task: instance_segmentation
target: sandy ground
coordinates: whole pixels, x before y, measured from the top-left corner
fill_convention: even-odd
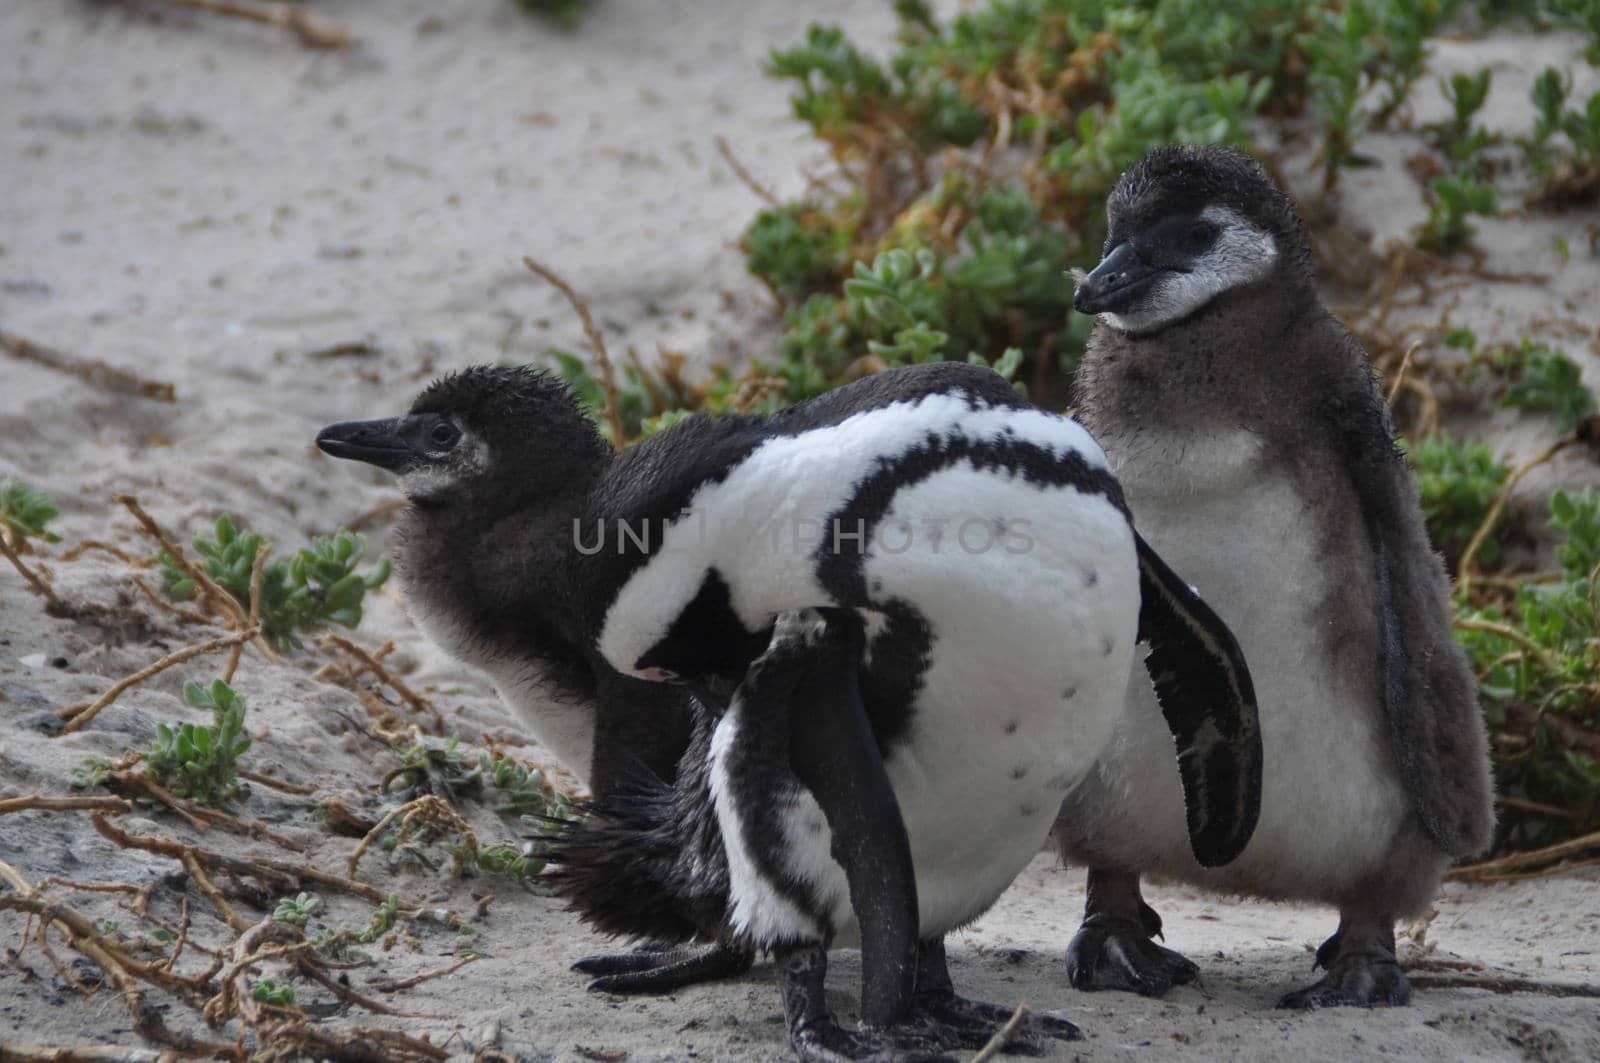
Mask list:
[[[717,134],[781,194],[797,192],[817,153],[758,64],[768,49],[798,40],[809,19],[843,20],[857,39],[886,44],[893,25],[886,5],[600,1],[575,35],[518,14],[508,0],[315,4],[353,29],[361,44],[348,54],[317,54],[266,28],[138,5],[21,0],[0,10],[0,328],[177,385],[174,406],[116,396],[44,369],[0,360],[0,476],[21,476],[56,495],[64,537],[138,541],[114,494],[136,492],[158,519],[190,536],[223,512],[240,515],[287,550],[396,496],[375,474],[317,457],[308,441],[322,423],[397,411],[436,372],[492,358],[533,358],[580,335],[568,308],[518,263],[528,253],[557,266],[594,303],[614,350],[668,348],[725,360],[773,343],[778,322],[732,245],[759,203],[714,151]],[[1404,943],[1419,991],[1409,1010],[1288,1014],[1271,1008],[1279,993],[1311,979],[1310,949],[1333,929],[1332,913],[1212,898],[1184,889],[1151,890],[1173,946],[1202,963],[1206,981],[1158,1001],[1071,992],[1060,960],[1082,906],[1082,876],[1041,856],[987,918],[951,943],[957,986],[978,997],[1060,1011],[1088,1034],[1059,1058],[1580,1060],[1600,1057],[1600,1007],[1569,989],[1600,991],[1600,874],[1444,891],[1423,949]],[[486,959],[391,999],[434,1018],[389,1020],[464,1055],[491,1044],[528,1059],[784,1058],[778,1002],[768,973],[648,1001],[591,995],[565,967],[598,943],[553,902],[496,879],[458,880],[372,855],[363,872],[415,899],[470,915]],[[64,790],[71,766],[148,744],[156,721],[196,717],[176,696],[182,678],[213,675],[202,661],[130,693],[81,735],[46,738],[52,709],[92,697],[114,679],[195,637],[166,617],[111,626],[49,619],[8,568],[0,570],[0,797]],[[1582,216],[1482,223],[1497,269],[1548,274],[1541,284],[1472,286],[1451,312],[1488,338],[1513,339],[1539,328],[1600,380],[1593,298],[1600,276]],[[235,686],[250,699],[258,742],[247,763],[374,807],[377,772],[397,762],[348,723],[365,716],[352,693],[311,679],[304,659],[273,666],[249,654]],[[29,813],[0,818],[0,856],[28,876],[159,884],[155,908],[170,918],[179,902],[171,862],[116,850],[77,816]],[[36,949],[0,956],[0,1039],[34,1044],[131,1043],[127,1012],[109,991],[84,999],[65,991]],[[533,759],[484,683],[420,639],[392,588],[375,603],[360,638],[398,643],[395,661],[468,741],[494,734]],[[1570,61],[1576,47],[1557,37],[1446,44],[1441,70],[1497,66],[1489,122],[1520,129],[1530,63]],[[1378,141],[1383,167],[1351,174],[1342,216],[1376,240],[1402,235],[1425,211],[1402,162],[1415,140]],[[244,807],[304,844],[307,863],[339,867],[352,845],[315,827],[308,804],[258,787]],[[383,974],[400,978],[443,964],[463,943],[446,930],[422,929],[370,954]],[[63,596],[110,604],[130,594],[123,566],[89,560],[50,566]],[[1504,411],[1489,423],[1502,450],[1527,456],[1549,443],[1547,424]],[[1593,466],[1570,454],[1530,479],[1530,490],[1595,480]],[[364,924],[370,908],[328,894],[314,927]],[[837,956],[836,1007],[850,1012],[855,957]],[[514,839],[516,826],[482,811],[474,822],[487,841]],[[129,823],[142,832],[194,838],[168,817]],[[378,353],[328,360],[311,353],[359,340]],[[86,913],[132,925],[108,900],[78,897]],[[1442,117],[1443,99],[1425,85],[1418,118]],[[203,844],[229,852],[256,849],[213,830]],[[14,947],[19,920],[2,914],[0,945]],[[221,926],[198,916],[196,937],[215,941]]]

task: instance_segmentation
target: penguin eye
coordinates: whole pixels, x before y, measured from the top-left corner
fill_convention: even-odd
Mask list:
[[[1182,245],[1187,252],[1194,254],[1201,252],[1210,246],[1217,234],[1216,226],[1209,222],[1203,221],[1196,221],[1187,227],[1181,238]]]
[[[429,442],[440,449],[449,449],[460,437],[460,432],[454,425],[446,421],[441,421],[433,427],[429,433]]]

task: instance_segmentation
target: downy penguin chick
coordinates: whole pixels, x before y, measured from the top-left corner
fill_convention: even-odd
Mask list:
[[[806,1060],[982,1043],[1007,1013],[956,998],[947,977],[943,935],[981,916],[1040,847],[1060,798],[1098,757],[1122,710],[1134,643],[1143,638],[1169,726],[1167,769],[1189,797],[1189,841],[1201,863],[1224,863],[1243,847],[1254,821],[1261,758],[1248,673],[1226,628],[1136,535],[1100,448],[1074,421],[1030,408],[988,371],[947,364],[893,370],[768,417],[693,418],[655,436],[620,458],[592,492],[582,537],[610,547],[574,559],[599,649],[619,671],[643,678],[738,688],[703,749],[703,770],[680,769],[680,796],[714,812],[725,852],[729,922],[742,941],[776,953],[792,1047]],[[859,943],[863,946],[862,1014],[869,1033],[847,1033],[829,1016],[822,995],[828,946]],[[591,837],[577,858],[619,863],[624,878],[641,854],[596,845]],[[573,897],[594,921],[617,930],[630,913],[594,913],[597,897]],[[937,380],[921,397],[880,404],[878,396]],[[1071,1025],[1055,1021],[1044,1032],[1066,1036]],[[578,876],[603,880],[605,866]]]
[[[1486,740],[1471,673],[1452,636],[1447,576],[1427,537],[1413,480],[1398,452],[1383,393],[1360,344],[1320,303],[1300,222],[1290,200],[1252,159],[1230,148],[1159,148],[1121,176],[1108,201],[1109,234],[1102,263],[1079,281],[1074,307],[1099,318],[1077,378],[1079,416],[1105,445],[1145,537],[1199,587],[1237,635],[1252,668],[1261,711],[1266,770],[1259,828],[1240,858],[1223,868],[1201,868],[1184,845],[1183,796],[1170,777],[1168,738],[1148,685],[1132,684],[1128,712],[1103,761],[1064,801],[1056,832],[1063,858],[1090,867],[1086,918],[1068,953],[1069,976],[1078,988],[1122,988],[1155,995],[1196,975],[1193,963],[1151,942],[1162,923],[1138,893],[1142,873],[1265,898],[1311,900],[1338,907],[1340,926],[1315,955],[1326,977],[1281,999],[1282,1006],[1404,1004],[1410,989],[1395,956],[1393,922],[1425,911],[1450,861],[1483,850],[1492,836],[1492,811]]]
[[[575,634],[574,608],[559,571],[588,495],[615,457],[576,407],[564,383],[524,368],[478,367],[442,378],[423,391],[406,416],[386,420],[340,423],[321,430],[316,444],[331,456],[362,461],[396,473],[408,500],[397,524],[397,566],[412,617],[431,639],[458,659],[485,672],[534,736],[576,777],[596,793],[606,793],[642,767],[669,779],[689,739],[688,693],[620,675]]]
[[[589,493],[616,459],[560,380],[527,368],[479,366],[434,381],[401,418],[330,425],[317,436],[318,447],[332,456],[366,462],[398,474],[409,503],[399,518],[397,566],[412,617],[431,639],[460,660],[485,672],[531,733],[597,798],[670,780],[689,742],[695,707],[686,689],[625,677],[609,666],[584,637],[564,568]],[[604,970],[596,988],[657,991],[745,972],[753,963],[750,952],[717,940],[701,947],[676,934],[677,948],[652,948],[630,959],[627,971]]]

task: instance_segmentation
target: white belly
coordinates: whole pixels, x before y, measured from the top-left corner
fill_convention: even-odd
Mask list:
[[[449,616],[414,607],[409,610],[415,622],[431,640],[460,661],[487,673],[504,703],[511,708],[531,736],[554,755],[559,764],[587,789],[592,765],[595,725],[595,706],[576,699],[556,695],[537,662],[490,652]]]
[[[884,761],[910,840],[924,935],[939,934],[971,921],[989,907],[1044,843],[1063,794],[1084,776],[1109,740],[1121,709],[1134,648],[1139,597],[1132,537],[1125,519],[1108,501],[1067,488],[1027,489],[1020,483],[957,465],[897,494],[886,524],[901,519],[913,530],[912,546],[881,536],[863,571],[875,601],[913,601],[932,630],[930,661],[909,727]],[[786,815],[780,856],[791,875],[810,884],[832,913],[836,945],[854,944],[857,928],[843,871],[830,856],[831,836],[811,795],[801,792]],[[740,838],[736,818],[719,802],[718,809],[729,851],[736,925],[758,941],[797,935],[797,909],[757,876],[744,848],[771,842]],[[935,514],[946,522],[938,543],[916,537]],[[713,746],[720,750],[733,740],[739,722],[725,719]]]
[[[1221,869],[1200,869],[1189,848],[1172,738],[1139,665],[1129,686],[1128,711],[1102,761],[1062,808],[1061,837],[1085,858],[1257,895],[1332,899],[1329,894],[1370,868],[1401,823],[1408,804],[1393,766],[1386,723],[1360,678],[1335,673],[1329,644],[1334,632],[1322,612],[1330,564],[1319,550],[1320,534],[1311,508],[1289,479],[1262,463],[1256,438],[1242,432],[1207,442],[1168,443],[1140,435],[1141,451],[1120,456],[1139,471],[1124,480],[1137,528],[1170,565],[1198,590],[1235,633],[1251,670],[1259,705],[1265,752],[1260,822],[1241,858]]]

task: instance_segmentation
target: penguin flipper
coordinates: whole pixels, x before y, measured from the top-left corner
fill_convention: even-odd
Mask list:
[[[1328,414],[1340,440],[1373,555],[1380,638],[1382,695],[1396,758],[1413,806],[1426,832],[1447,854],[1460,858],[1485,850],[1492,839],[1494,822],[1488,746],[1471,667],[1454,637],[1448,573],[1429,541],[1413,478],[1394,443],[1394,430],[1380,382],[1369,368],[1361,387],[1330,404]]]
[[[1192,850],[1202,867],[1222,866],[1237,857],[1250,840],[1258,820],[1262,785],[1262,743],[1253,683],[1233,632],[1136,532],[1141,594],[1138,637],[1150,647],[1144,662],[1163,714],[1176,742]]]

